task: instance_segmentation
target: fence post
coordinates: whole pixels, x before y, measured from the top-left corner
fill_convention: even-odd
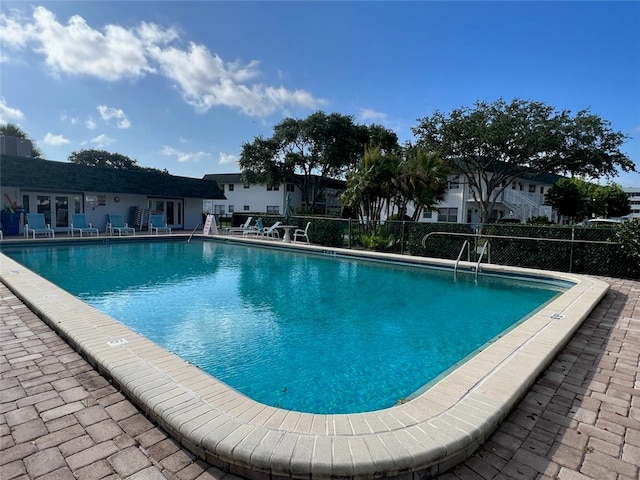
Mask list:
[[[400,240],[401,249],[400,254],[402,255],[404,252],[404,242],[405,224],[405,220],[403,220],[401,226],[401,242]]]
[[[572,273],[573,257],[574,248],[575,232],[575,227],[572,226],[571,231],[571,235],[570,254],[569,273]]]
[[[352,247],[352,231],[351,218],[349,218],[348,221],[348,248],[351,249]]]

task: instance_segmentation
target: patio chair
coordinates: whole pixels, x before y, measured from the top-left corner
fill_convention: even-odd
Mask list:
[[[151,214],[149,218],[149,232],[151,233],[160,234],[158,233],[163,232],[171,234],[171,228],[167,224],[165,220],[165,214]]]
[[[71,215],[71,222],[69,228],[69,232],[72,237],[74,236],[74,232],[79,232],[81,238],[83,235],[83,233],[87,234],[91,237],[94,233],[96,237],[99,236],[99,232],[97,228],[93,227],[93,224],[87,223],[85,214],[78,213]]]
[[[256,229],[250,225],[253,218],[252,216],[249,216],[243,225],[239,227],[230,227],[225,230],[228,234],[240,233],[244,234],[244,232],[251,229]]]
[[[298,238],[303,239],[309,244],[310,242],[308,234],[309,229],[311,225],[311,222],[308,222],[304,230],[302,229],[296,229],[293,234],[293,238],[294,242],[297,241]]]
[[[263,223],[262,218],[260,218],[256,220],[256,222],[255,227],[243,231],[243,236],[255,235],[259,235],[263,232],[265,227]]]
[[[37,234],[43,234],[47,236],[55,237],[55,233],[48,223],[46,225],[44,214],[40,213],[27,213],[26,216],[27,220],[27,224],[25,225],[24,234],[27,238],[31,232],[35,240]]]
[[[109,235],[114,235],[114,232],[117,232],[119,237],[124,233],[125,235],[131,233],[129,234],[135,235],[135,229],[128,226],[128,224],[124,222],[122,214],[108,214],[108,221],[106,230]]]
[[[269,227],[264,227],[262,233],[261,231],[261,235],[266,237],[273,238],[279,238],[279,234],[278,227],[283,223],[279,221],[276,222],[276,223]]]

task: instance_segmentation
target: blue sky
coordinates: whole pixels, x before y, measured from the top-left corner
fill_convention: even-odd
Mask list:
[[[0,2],[0,123],[17,123],[39,145],[46,159],[66,161],[72,151],[93,148],[120,153],[137,160],[139,164],[168,170],[173,174],[199,178],[208,173],[238,172],[237,160],[242,144],[260,135],[271,137],[273,126],[287,117],[305,118],[316,110],[351,115],[358,124],[378,123],[396,131],[401,141],[412,140],[411,128],[436,109],[445,112],[479,101],[518,98],[541,102],[575,112],[585,108],[611,122],[613,128],[631,137],[622,150],[640,167],[640,2],[537,2],[323,1],[193,1],[42,1]],[[613,179],[625,187],[640,187],[640,173],[631,173]]]

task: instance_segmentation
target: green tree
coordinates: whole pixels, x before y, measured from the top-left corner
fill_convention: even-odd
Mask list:
[[[372,142],[382,144],[387,149],[397,148],[398,142],[397,137],[394,133],[379,126],[368,127],[354,124],[352,117],[334,113],[328,115],[319,111],[304,119],[287,118],[274,127],[274,134],[269,138],[257,137],[252,141],[243,144],[239,162],[245,181],[251,184],[262,183],[269,185],[277,185],[296,174],[303,176],[302,194],[305,205],[313,209],[317,199],[322,196],[330,179],[344,178],[345,173],[361,159],[366,146]]]
[[[89,149],[85,149],[76,152],[72,152],[68,159],[69,162],[87,166],[102,167],[125,170],[138,170],[168,174],[168,170],[162,170],[150,167],[143,167],[139,166],[137,161],[119,153],[113,153],[103,150]]]
[[[500,98],[492,103],[476,102],[473,108],[459,108],[446,115],[438,111],[419,120],[418,126],[412,129],[418,144],[430,151],[439,151],[443,158],[451,161],[454,169],[465,175],[474,201],[480,213],[480,222],[487,222],[500,195],[515,178],[528,174],[551,173],[596,178],[616,176],[619,169],[625,171],[635,171],[635,164],[619,149],[628,137],[611,129],[610,123],[584,109],[573,116],[570,111],[557,112],[554,107],[542,103],[515,99],[509,103]]]
[[[423,149],[411,146],[407,146],[404,151],[404,157],[398,168],[398,174],[392,181],[395,191],[394,205],[398,210],[398,218],[404,218],[407,214],[408,206],[412,201],[414,208],[411,219],[417,221],[425,209],[431,211],[444,199],[448,175],[450,171],[448,163],[442,160],[438,152],[428,152]]]
[[[605,186],[598,186],[595,192],[595,215],[599,217],[620,217],[628,215],[631,211],[631,203],[629,198],[620,185],[612,183]]]
[[[547,191],[545,198],[546,203],[550,205],[562,216],[568,217],[574,221],[582,219],[586,213],[586,208],[585,197],[579,185],[571,179],[562,178]]]
[[[15,137],[26,140],[29,140],[31,143],[31,158],[42,158],[42,153],[38,146],[36,142],[29,137],[21,128],[14,124],[10,123],[0,124],[0,136]]]
[[[359,221],[366,233],[371,234],[375,232],[380,223],[382,211],[390,206],[395,190],[392,182],[397,175],[401,157],[393,153],[387,153],[378,146],[366,148],[361,162],[359,166],[347,174],[346,188],[340,197],[342,204],[358,212]]]

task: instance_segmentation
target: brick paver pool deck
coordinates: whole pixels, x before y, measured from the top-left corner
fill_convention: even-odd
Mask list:
[[[238,478],[196,459],[147,418],[2,284],[0,286],[0,479],[5,480],[85,480],[112,479],[151,480],[156,479],[183,480],[230,479]],[[605,480],[639,479],[640,457],[640,281],[605,279],[612,287],[559,355],[493,435],[469,459],[438,478],[442,480],[484,479]]]

